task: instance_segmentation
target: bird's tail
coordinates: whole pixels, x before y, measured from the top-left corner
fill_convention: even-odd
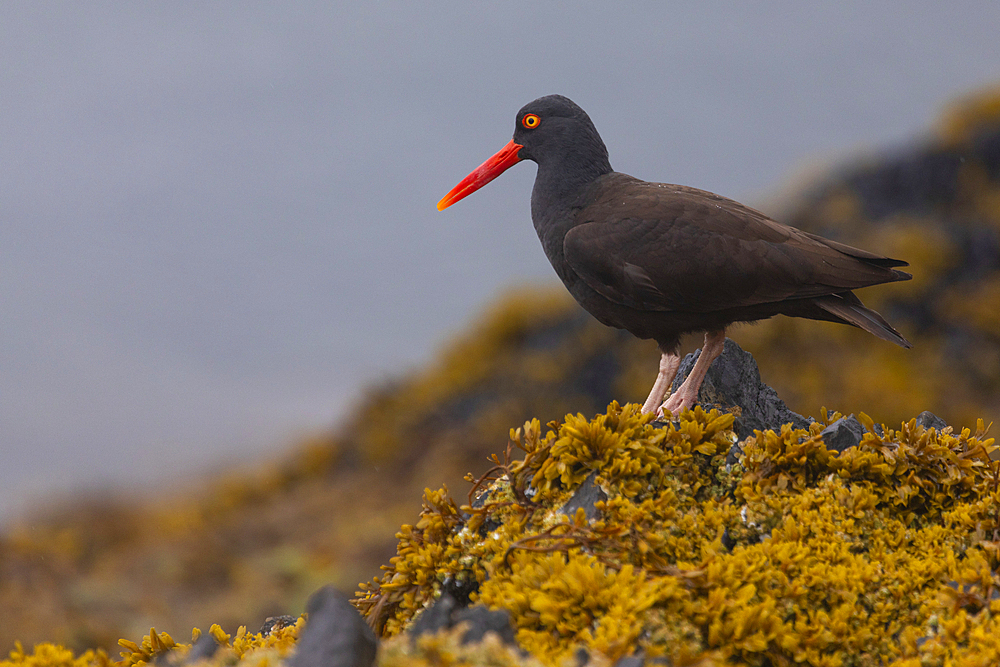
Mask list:
[[[814,303],[827,312],[882,339],[910,349],[912,345],[877,312],[864,306],[858,297],[851,292],[837,294],[815,298]]]

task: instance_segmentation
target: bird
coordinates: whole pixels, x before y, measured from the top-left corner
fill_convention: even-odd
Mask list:
[[[782,315],[852,325],[907,349],[912,345],[878,313],[864,306],[853,289],[911,279],[911,275],[896,268],[908,263],[853,247],[781,223],[741,203],[710,192],[686,186],[644,181],[612,169],[605,144],[587,113],[567,97],[550,94],[530,102],[517,112],[512,140],[449,191],[436,206],[441,211],[479,189],[517,163],[528,159],[538,165],[531,196],[531,218],[545,253],[560,279],[577,302],[601,323],[656,342],[660,353],[658,375],[641,410],[662,418],[692,407],[711,364],[722,352],[728,326]],[[680,363],[679,346],[682,335],[704,332],[703,350],[685,381],[668,396]]]

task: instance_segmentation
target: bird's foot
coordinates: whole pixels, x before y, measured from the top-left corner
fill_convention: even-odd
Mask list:
[[[677,416],[684,410],[691,408],[697,401],[700,388],[711,364],[724,350],[725,334],[724,329],[707,332],[705,336],[705,343],[697,360],[687,377],[678,389],[668,397],[658,410],[658,414],[662,415],[665,411],[669,411],[673,416]]]
[[[676,416],[685,410],[690,408],[696,403],[697,397],[697,391],[693,392],[687,391],[682,387],[669,396],[665,402],[660,407],[657,412],[658,416],[663,417],[666,410],[669,411],[671,415]]]

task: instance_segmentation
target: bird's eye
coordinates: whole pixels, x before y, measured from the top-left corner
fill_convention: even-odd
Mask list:
[[[537,127],[540,123],[540,117],[534,114],[526,114],[521,121],[523,126],[528,129],[533,129]]]

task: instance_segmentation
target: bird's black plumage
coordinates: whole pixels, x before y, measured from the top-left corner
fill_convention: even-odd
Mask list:
[[[877,313],[865,307],[852,291],[862,287],[908,279],[912,276],[897,269],[903,262],[816,236],[777,222],[731,199],[689,187],[643,181],[612,170],[604,143],[587,114],[568,98],[552,94],[527,104],[517,113],[514,137],[508,147],[473,173],[442,200],[441,208],[477,189],[517,161],[529,159],[539,164],[531,199],[532,219],[546,255],[575,299],[602,323],[657,341],[672,367],[680,335],[703,330],[719,338],[727,325],[783,315],[851,324],[906,348],[911,345]],[[693,399],[688,395],[668,408],[687,407]]]

